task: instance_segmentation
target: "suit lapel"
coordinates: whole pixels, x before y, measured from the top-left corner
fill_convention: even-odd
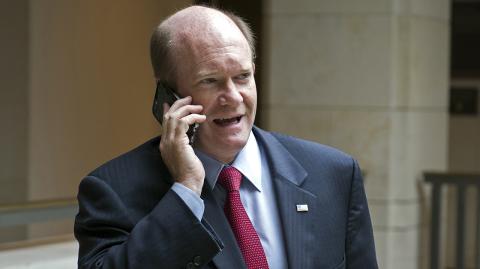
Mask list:
[[[228,221],[223,213],[223,209],[219,206],[210,189],[205,183],[202,194],[202,198],[204,201],[205,209],[203,217],[212,227],[224,245],[224,249],[213,258],[213,261],[217,268],[246,268],[243,258],[233,233],[230,228]]]
[[[319,244],[322,242],[315,242],[314,224],[316,219],[318,219],[318,212],[315,212],[316,198],[314,195],[293,184],[287,179],[277,175],[273,181],[275,188],[285,242],[285,246],[287,253],[289,268],[314,268],[315,264],[311,264],[311,258],[313,257],[316,243]],[[296,205],[308,205],[308,212],[297,212]]]
[[[311,258],[315,253],[315,244],[319,244],[315,239],[315,228],[314,224],[321,218],[320,211],[317,207],[317,196],[302,188],[302,184],[305,180],[308,174],[300,164],[274,136],[257,128],[253,128],[257,139],[265,151],[272,177],[273,185],[276,193],[277,203],[282,225],[289,268],[315,268]],[[298,205],[308,205],[308,212],[298,212],[296,206]]]

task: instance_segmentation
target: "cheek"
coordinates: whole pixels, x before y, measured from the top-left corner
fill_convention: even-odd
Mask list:
[[[192,103],[198,105],[202,105],[203,107],[202,114],[208,114],[213,110],[215,106],[215,105],[216,96],[200,95],[195,96],[194,94],[193,98]]]
[[[257,98],[256,91],[252,91],[254,92],[250,92],[244,96],[244,101],[248,108],[255,111],[257,103]]]

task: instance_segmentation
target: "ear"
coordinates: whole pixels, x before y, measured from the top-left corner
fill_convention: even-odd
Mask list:
[[[252,63],[253,73],[254,75],[255,73],[255,63]]]

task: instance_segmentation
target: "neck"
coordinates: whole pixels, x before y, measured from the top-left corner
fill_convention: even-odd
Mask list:
[[[239,150],[233,151],[227,151],[224,149],[220,150],[216,149],[211,149],[201,146],[196,143],[194,147],[200,150],[214,159],[225,164],[232,164],[235,159],[235,158],[239,152]]]

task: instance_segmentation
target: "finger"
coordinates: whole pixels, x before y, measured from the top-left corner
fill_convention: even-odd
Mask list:
[[[198,123],[198,124],[202,123],[206,121],[206,115],[198,114],[189,114],[189,115],[182,118],[182,122],[183,121],[189,126],[193,124]]]
[[[191,125],[197,123],[202,123],[206,121],[206,117],[205,115],[197,114],[191,114],[187,116],[186,116],[180,120],[178,125],[176,126],[175,133],[176,136],[185,136],[190,126]]]
[[[165,117],[164,125],[165,123],[166,127],[166,131],[165,135],[168,140],[173,141],[179,136],[186,133],[189,127],[187,121],[182,118],[176,118],[172,116],[170,112],[169,111]]]
[[[165,114],[169,111],[170,107],[171,106],[167,103],[163,103],[163,114]]]
[[[170,118],[180,119],[190,114],[196,114],[200,113],[203,109],[203,106],[199,105],[187,105],[183,106],[174,111],[170,110],[169,115],[170,113]]]
[[[178,128],[179,122],[182,118],[191,114],[196,114],[200,113],[203,109],[204,108],[200,105],[184,105],[175,111],[171,111],[173,110],[173,106],[167,111],[166,112],[163,117],[163,124],[165,127],[165,137],[170,137],[174,131]],[[164,111],[167,110],[167,106],[164,106]]]
[[[181,98],[177,100],[171,105],[170,109],[174,111],[180,107],[191,104],[192,99],[191,96],[187,96],[183,98]]]
[[[167,139],[168,129],[169,131],[168,125],[169,117],[168,119],[167,114],[170,108],[170,105],[167,103],[163,103],[163,112],[162,127],[162,139],[163,141],[166,137]]]

